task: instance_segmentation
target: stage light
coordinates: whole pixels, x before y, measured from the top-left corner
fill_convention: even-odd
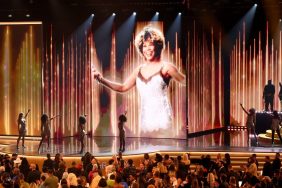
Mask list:
[[[229,44],[235,43],[235,41],[238,35],[238,30],[242,30],[241,29],[244,24],[248,26],[251,26],[253,23],[254,17],[256,12],[257,6],[254,4],[245,14],[233,27],[230,31],[228,35],[229,35],[229,37],[230,41],[225,44]],[[251,35],[250,36],[251,28],[252,27],[246,27],[245,29],[246,37],[246,41],[248,41],[248,39]],[[230,44],[227,48],[232,48],[232,46]],[[230,49],[231,52],[232,49]]]
[[[175,37],[176,33],[177,33],[178,36],[181,36],[181,24],[182,16],[179,15],[179,13],[175,15],[175,19],[174,20],[168,29],[165,35],[165,37],[169,42],[170,40],[170,48],[171,46],[173,50],[174,49],[176,44],[180,42],[181,41],[177,41],[177,42],[175,41],[180,39]]]
[[[178,15],[182,15],[181,11],[180,13],[179,11]]]
[[[136,14],[136,12],[133,12],[134,17]]]
[[[282,19],[279,19],[279,23],[280,21],[281,23]]]
[[[94,14],[91,14],[92,17],[94,17]]]
[[[152,18],[151,21],[158,21],[159,19],[159,12],[158,11],[156,12],[155,13]]]
[[[30,17],[30,14],[26,14],[26,17]]]
[[[115,16],[117,14],[113,13],[112,16]]]
[[[257,7],[257,4],[254,4],[255,7]]]
[[[12,14],[9,14],[8,17],[11,18],[12,16]]]

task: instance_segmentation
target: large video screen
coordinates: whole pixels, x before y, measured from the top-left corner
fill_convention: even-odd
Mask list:
[[[186,87],[185,68],[180,54],[181,50],[178,44],[180,34],[173,30],[169,32],[171,37],[166,37],[169,27],[163,22],[158,21],[150,22],[132,22],[131,18],[118,28],[113,29],[113,18],[111,17],[101,25],[96,27],[83,27],[78,31],[74,32],[72,36],[56,47],[50,38],[45,41],[47,45],[46,52],[46,60],[43,65],[43,95],[44,107],[43,111],[51,116],[58,114],[62,115],[52,122],[52,137],[75,136],[78,132],[78,115],[87,114],[87,123],[86,128],[88,135],[99,136],[118,136],[119,132],[118,127],[119,115],[126,113],[127,121],[125,127],[127,137],[174,138],[186,138]],[[155,69],[147,71],[143,53],[136,46],[136,39],[149,36],[154,44],[159,41],[163,48],[156,51],[147,50],[147,54],[152,53],[158,53],[160,61],[152,64]],[[101,82],[100,84],[95,77],[93,69],[99,71],[104,78],[112,82],[125,83],[133,76],[130,89],[125,92],[114,91]],[[143,32],[147,29],[155,32],[141,36],[139,32]],[[176,79],[169,75],[177,73]]]
[[[38,133],[40,125],[40,118],[42,110],[42,81],[41,67],[42,61],[42,22],[0,22],[0,69],[0,115],[0,122],[1,126],[0,133],[2,135],[18,135],[18,128],[17,121],[19,113],[27,113],[29,108],[31,111],[27,118],[28,125],[27,130],[27,135],[33,135]]]

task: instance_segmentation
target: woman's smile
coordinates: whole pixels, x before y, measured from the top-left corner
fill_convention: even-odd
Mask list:
[[[153,43],[153,42],[147,40],[147,41],[144,42],[143,47],[143,55],[147,61],[153,61],[155,58],[155,47]]]

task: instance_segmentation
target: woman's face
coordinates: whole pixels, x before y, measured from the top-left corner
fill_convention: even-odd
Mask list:
[[[148,40],[146,40],[143,44],[143,55],[147,61],[154,61],[155,59],[155,47],[152,41]]]

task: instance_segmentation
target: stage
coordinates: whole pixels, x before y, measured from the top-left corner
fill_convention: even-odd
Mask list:
[[[247,135],[246,131],[230,131],[230,146],[224,146],[223,137],[223,133],[217,133],[193,138],[187,139],[168,139],[146,138],[126,138],[126,146],[124,155],[137,155],[146,153],[165,152],[208,152],[206,151],[215,152],[236,152],[259,153],[261,152],[266,153],[281,152],[281,145],[278,144],[273,146],[270,143],[260,140],[259,146],[247,147]],[[16,141],[17,137],[7,136],[0,136],[0,152],[10,154],[15,153],[26,156],[46,156],[47,153],[54,155],[59,152],[65,156],[76,157],[80,157],[84,154],[79,154],[80,148],[80,141],[75,137],[67,137],[60,139],[51,139],[51,145],[48,151],[47,148],[47,144],[43,143],[38,153],[38,147],[40,139],[39,137],[27,137],[25,143],[25,148],[21,147],[21,141],[19,145],[19,149],[16,148]],[[119,147],[119,137],[87,137],[86,140],[85,152],[89,152],[95,156],[106,157],[110,157],[118,153]]]

